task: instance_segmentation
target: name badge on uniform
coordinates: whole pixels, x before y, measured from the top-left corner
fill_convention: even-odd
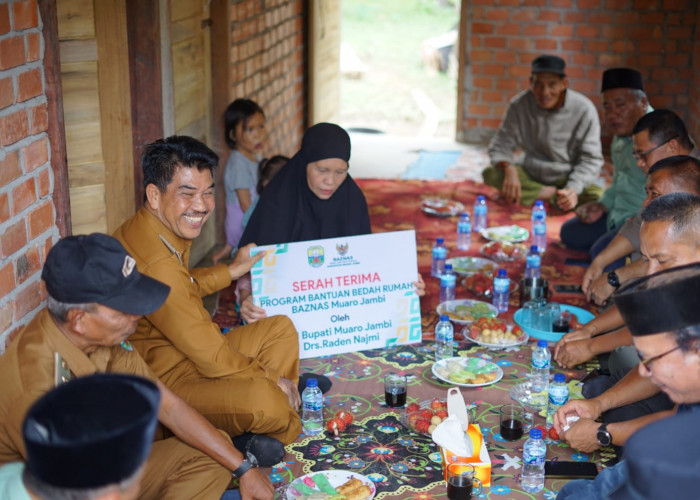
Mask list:
[[[121,342],[120,346],[127,351],[129,351],[129,352],[133,351],[133,345],[127,340],[125,340]]]
[[[57,351],[54,354],[55,367],[54,365],[54,383],[55,387],[67,382],[71,379],[70,367],[66,361],[62,357]]]

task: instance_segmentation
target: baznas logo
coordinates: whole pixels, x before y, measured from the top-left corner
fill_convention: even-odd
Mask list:
[[[323,265],[324,261],[324,250],[322,246],[312,246],[307,249],[308,264],[312,267],[319,267]]]
[[[336,244],[336,249],[339,254],[339,255],[343,256],[348,252],[349,248],[349,243],[344,243],[346,244]]]

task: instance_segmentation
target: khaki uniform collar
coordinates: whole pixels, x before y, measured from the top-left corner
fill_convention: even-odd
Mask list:
[[[154,215],[143,206],[138,213],[143,216],[147,223],[153,230],[157,234],[159,239],[168,251],[176,256],[181,264],[188,268],[189,254],[192,242],[188,239],[184,239],[175,234],[167,227]]]

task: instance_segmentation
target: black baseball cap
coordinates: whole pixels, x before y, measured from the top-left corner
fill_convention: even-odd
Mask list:
[[[138,272],[135,261],[126,251],[120,242],[112,237],[98,232],[88,235],[71,236],[61,239],[49,252],[42,273],[49,296],[60,302],[74,304],[97,303],[127,314],[144,315],[152,313],[164,303],[171,287]]]
[[[37,400],[27,412],[22,428],[27,454],[27,469],[44,483],[60,488],[81,489],[97,488],[116,484],[133,476],[148,457],[155,432],[160,401],[160,392],[155,383],[142,377],[120,374],[96,374],[72,380],[50,391]]]
[[[641,73],[635,69],[629,68],[611,68],[603,72],[601,91],[604,92],[604,91],[618,88],[629,88],[644,91],[643,80]]]
[[[560,57],[552,55],[542,55],[533,60],[531,64],[531,74],[542,73],[550,73],[565,76],[565,61]]]

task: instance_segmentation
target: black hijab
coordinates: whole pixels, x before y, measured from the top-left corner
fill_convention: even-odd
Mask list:
[[[251,242],[260,245],[267,245],[371,233],[367,203],[361,190],[349,175],[328,200],[321,200],[309,189],[307,179],[307,164],[330,158],[338,158],[347,162],[350,157],[350,138],[346,131],[337,125],[329,123],[319,123],[309,128],[303,136],[301,149],[276,175],[262,193],[238,246],[243,246]]]

